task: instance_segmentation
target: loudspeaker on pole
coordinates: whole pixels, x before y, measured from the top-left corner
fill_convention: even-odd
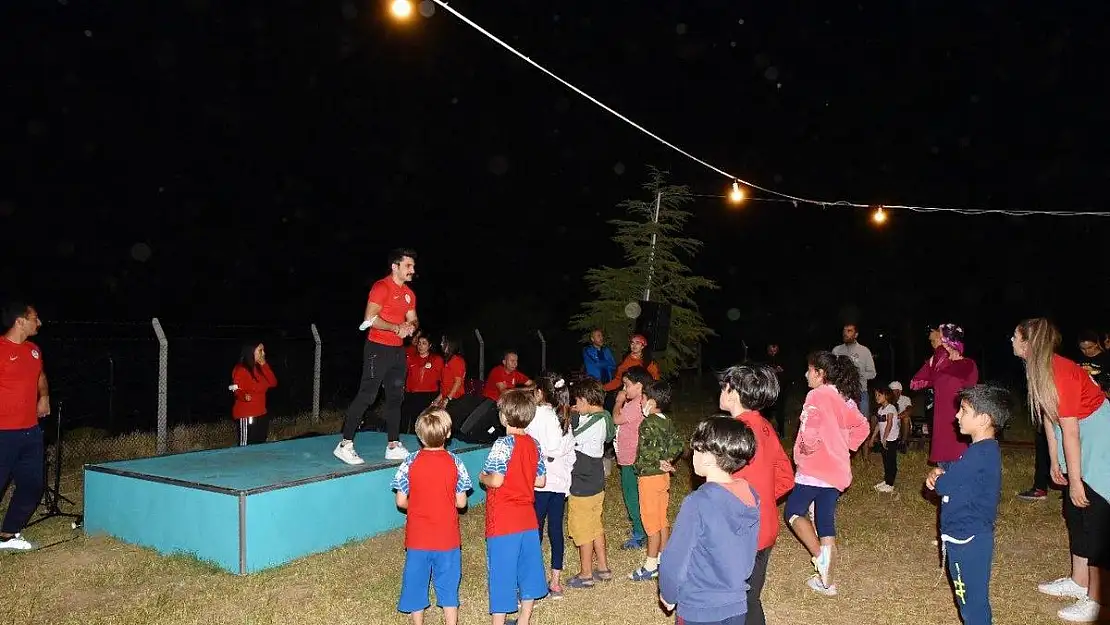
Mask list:
[[[649,348],[654,353],[661,353],[667,349],[669,342],[669,333],[672,308],[670,304],[643,300],[640,304],[640,316],[636,319],[635,329],[637,334],[641,334],[648,340]]]

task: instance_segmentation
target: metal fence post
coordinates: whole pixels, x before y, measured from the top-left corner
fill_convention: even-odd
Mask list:
[[[541,330],[537,330],[536,333],[541,343],[541,372],[547,372],[547,344],[544,336]]]
[[[321,378],[322,346],[321,338],[316,325],[313,323],[310,328],[315,345],[314,354],[312,413],[313,422],[318,422],[320,417],[320,400]]]
[[[167,440],[167,403],[168,387],[168,340],[159,321],[156,317],[152,319],[153,328],[159,343],[158,389],[157,404],[157,435],[156,454],[166,454]]]
[[[474,333],[479,344],[478,378],[480,380],[484,381],[485,363],[485,345],[484,340],[478,328],[474,328]]]

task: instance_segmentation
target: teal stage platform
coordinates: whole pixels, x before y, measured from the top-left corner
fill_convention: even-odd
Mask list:
[[[396,508],[390,482],[400,461],[384,461],[385,433],[363,432],[356,437],[356,447],[367,462],[360,466],[348,466],[331,455],[340,438],[336,435],[106,463],[85,465],[84,521],[87,534],[106,534],[128,543],[151,548],[163,554],[187,553],[236,574],[250,574],[403,526],[405,516]],[[488,453],[488,446],[454,442],[448,447],[462,458],[475,483]],[[484,502],[485,491],[477,487],[468,499],[471,507]],[[410,451],[420,448],[414,436],[402,434],[402,441]]]

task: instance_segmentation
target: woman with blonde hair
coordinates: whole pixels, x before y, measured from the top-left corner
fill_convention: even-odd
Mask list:
[[[1038,585],[1039,592],[1058,597],[1074,598],[1077,602],[1058,611],[1058,617],[1070,622],[1094,622],[1098,620],[1100,609],[1100,569],[1110,566],[1110,455],[1110,404],[1090,375],[1074,362],[1055,353],[1061,342],[1060,332],[1048,319],[1034,318],[1020,322],[1012,338],[1014,354],[1025,361],[1030,415],[1044,428],[1048,443],[1051,479],[1058,485],[1067,487],[1063,508],[1072,562],[1071,576]]]

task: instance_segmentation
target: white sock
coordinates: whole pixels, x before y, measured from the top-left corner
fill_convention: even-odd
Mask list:
[[[646,557],[643,568],[648,571],[654,571],[658,569],[659,559],[658,557]]]

